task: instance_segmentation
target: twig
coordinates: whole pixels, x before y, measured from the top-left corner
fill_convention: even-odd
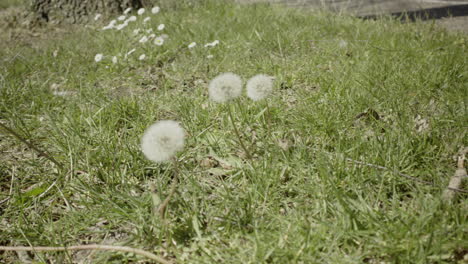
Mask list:
[[[348,158],[345,159],[348,161],[353,162],[353,163],[362,165],[379,169],[393,171],[400,176],[404,177],[408,179],[422,183],[427,185],[436,186],[431,182],[419,179],[415,177],[408,175],[396,170],[392,170],[386,167],[369,163],[367,163],[355,160]],[[463,189],[460,189],[456,187],[453,187],[449,185],[450,186],[446,188],[450,190],[463,193],[468,193],[468,191]]]
[[[158,211],[161,217],[161,219],[164,219],[165,211],[169,203],[177,188],[178,182],[178,173],[179,175],[178,167],[178,163],[177,158],[174,158],[173,162],[174,166],[174,177],[172,181],[172,184],[171,189],[168,196],[166,198],[161,204],[158,209]]]
[[[81,250],[95,250],[114,251],[127,252],[136,254],[144,256],[155,261],[159,263],[166,264],[172,264],[172,262],[166,260],[149,252],[139,249],[124,246],[120,246],[104,245],[90,244],[92,245],[82,245],[66,247],[48,247],[40,246],[36,247],[14,246],[0,246],[0,251],[38,251],[36,252],[43,251],[58,251]]]
[[[30,148],[36,151],[39,155],[44,157],[46,158],[53,163],[58,167],[61,169],[63,169],[63,165],[48,154],[44,151],[41,150],[33,144],[29,142],[24,138],[17,133],[12,129],[0,122],[0,126],[10,134],[12,135],[25,144]]]
[[[467,177],[467,172],[464,166],[465,153],[463,153],[458,157],[457,164],[457,169],[451,179],[447,188],[443,193],[442,198],[446,201],[451,201],[455,196],[455,191],[453,190],[458,190],[460,187],[462,183],[462,179],[463,177]]]

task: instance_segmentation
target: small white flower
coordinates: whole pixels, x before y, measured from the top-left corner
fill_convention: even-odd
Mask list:
[[[154,44],[158,46],[162,46],[164,42],[164,37],[163,39],[160,35],[158,38],[157,36],[154,40]]]
[[[128,26],[128,22],[125,22],[121,24],[116,26],[117,31],[118,30],[121,30],[127,26]]]
[[[145,56],[147,55],[143,54],[141,55],[140,55],[138,59],[140,60],[140,61],[145,59],[147,57]]]
[[[214,56],[210,54],[209,55],[208,54],[206,58],[208,59],[212,59]]]
[[[130,17],[125,21],[132,22],[137,20],[137,17],[136,16],[132,16]]]
[[[117,57],[115,56],[112,57],[112,62],[115,64],[117,64],[118,60],[117,62]]]
[[[120,16],[117,18],[117,20],[122,21],[126,19],[126,16],[124,15]]]
[[[143,23],[147,23],[151,18],[152,17],[146,17],[143,21]]]
[[[273,89],[273,82],[272,77],[266,75],[260,74],[253,77],[247,81],[246,90],[247,88],[247,96],[253,100],[256,101],[266,98],[272,91]]]
[[[101,14],[96,14],[94,18],[95,21],[99,20],[102,16]]]
[[[112,20],[107,26],[103,27],[103,30],[112,29],[115,25],[117,22],[117,20]]]
[[[148,41],[148,37],[147,36],[143,36],[139,41],[140,43],[144,43]]]
[[[138,33],[142,30],[140,29],[134,29],[133,32],[134,35],[140,34]]]
[[[165,25],[163,24],[161,24],[156,28],[160,31],[162,31],[165,27]]]
[[[129,8],[125,9],[123,13],[124,15],[125,13],[125,15],[129,13],[132,9],[130,6]]]
[[[224,73],[219,75],[212,80],[209,84],[208,91],[209,89],[209,95],[212,100],[219,103],[223,103],[235,98],[241,95],[242,91],[242,79],[237,75],[233,73]]]
[[[168,161],[172,157],[179,151],[183,149],[184,145],[185,133],[184,129],[176,122],[171,120],[164,120],[155,123],[148,128],[145,132],[142,138],[141,143],[141,148],[144,155],[150,160],[156,162],[161,162]]]
[[[195,47],[196,46],[196,42],[193,42],[189,44],[188,47],[190,49]]]
[[[219,44],[219,40],[216,40],[210,43],[205,44],[204,47],[213,47]]]
[[[143,15],[145,11],[145,9],[144,8],[140,8],[137,12],[138,15]]]
[[[160,8],[157,6],[156,6],[152,8],[151,11],[153,14],[156,14],[160,12]]]
[[[97,62],[100,62],[103,58],[103,54],[96,54],[94,59],[96,63]]]

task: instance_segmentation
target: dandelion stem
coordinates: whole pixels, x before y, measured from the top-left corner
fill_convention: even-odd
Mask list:
[[[166,260],[147,251],[139,249],[124,246],[120,246],[104,245],[90,244],[92,245],[81,245],[65,247],[50,247],[40,246],[36,247],[14,246],[0,246],[0,251],[37,251],[35,252],[44,251],[58,251],[81,250],[95,250],[114,251],[127,252],[136,254],[144,256],[155,261],[159,263],[166,264],[171,264],[172,262]]]
[[[234,121],[231,108],[232,107],[228,106],[228,110],[229,118],[234,129],[235,133],[238,138],[240,144],[246,154],[246,155],[248,159],[252,159],[252,157],[250,153],[247,149],[242,140],[240,136],[240,134]]]
[[[178,162],[177,158],[174,158],[173,161],[174,173],[174,177],[172,181],[172,185],[169,193],[165,200],[163,201],[159,207],[158,211],[162,219],[164,219],[166,209],[169,203],[177,188],[178,182],[178,176],[179,172],[178,167]]]
[[[12,129],[0,122],[0,126],[10,134],[15,137],[22,142],[35,151],[40,155],[38,156],[42,156],[46,158],[53,163],[58,167],[61,169],[63,169],[63,165],[48,154],[44,151],[41,150],[33,144],[25,139]]]

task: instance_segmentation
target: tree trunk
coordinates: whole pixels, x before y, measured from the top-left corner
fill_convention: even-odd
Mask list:
[[[74,23],[84,22],[97,13],[104,14],[121,14],[126,8],[130,7],[136,9],[143,7],[145,0],[32,0],[32,9],[37,20],[48,22],[53,21],[60,22],[64,21]]]

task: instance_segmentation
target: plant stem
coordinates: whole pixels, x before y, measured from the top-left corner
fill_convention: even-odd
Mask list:
[[[40,156],[42,156],[46,158],[53,163],[58,167],[61,169],[63,169],[63,165],[48,154],[44,151],[41,150],[33,144],[29,142],[24,138],[17,133],[12,129],[0,122],[0,126],[10,134],[12,135],[25,144],[30,148],[36,151],[39,155]]]
[[[246,155],[248,159],[252,159],[252,157],[250,153],[247,149],[242,140],[240,136],[240,134],[238,130],[236,125],[235,124],[232,113],[231,108],[232,107],[228,106],[228,111],[229,117],[231,121],[231,123],[234,129],[235,133],[238,138],[240,144],[246,154]]]
[[[174,158],[173,160],[174,172],[174,177],[172,181],[171,188],[169,193],[165,200],[163,201],[159,207],[158,211],[161,217],[161,219],[164,219],[166,209],[169,203],[177,188],[178,182],[178,173],[179,175],[178,166],[178,162],[177,158]]]

